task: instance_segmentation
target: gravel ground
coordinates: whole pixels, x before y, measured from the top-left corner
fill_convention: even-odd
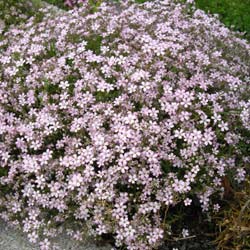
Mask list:
[[[39,250],[39,247],[28,242],[26,235],[19,231],[12,228],[2,221],[0,221],[0,250]],[[64,235],[60,237],[56,238],[55,242],[58,247],[58,250],[111,250],[112,248],[111,246],[107,244],[103,246],[97,246],[93,243],[89,242],[89,241],[83,244],[72,240],[68,237]]]
[[[39,247],[28,242],[26,235],[20,231],[14,229],[1,220],[0,221],[0,250],[39,250]],[[99,243],[97,247],[93,240],[89,239],[87,242],[81,243],[71,240],[68,236],[64,235],[57,238],[56,237],[55,242],[58,250],[113,250],[110,244]],[[189,240],[174,242],[165,244],[157,250],[171,250],[175,249],[182,250],[215,250],[216,248],[212,243],[212,242],[205,238],[203,239],[199,238],[199,239],[194,238]]]

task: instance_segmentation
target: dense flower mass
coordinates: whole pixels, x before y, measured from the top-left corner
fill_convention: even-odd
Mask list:
[[[229,176],[234,181],[243,181],[248,170],[250,159],[245,146],[249,144],[250,114],[250,46],[227,29],[215,18],[193,8],[190,4],[172,0],[160,0],[137,5],[124,0],[121,5],[102,3],[98,12],[93,13],[85,2],[82,8],[63,13],[52,13],[47,9],[43,9],[44,16],[42,22],[38,23],[32,18],[23,26],[8,30],[0,42],[1,55],[0,62],[1,77],[0,89],[0,214],[2,218],[22,227],[32,243],[40,240],[41,250],[51,249],[50,239],[65,229],[74,239],[82,239],[86,229],[91,235],[113,234],[117,246],[125,245],[130,250],[147,250],[159,245],[170,227],[163,217],[165,210],[179,203],[190,207],[193,197],[198,197],[203,210],[219,209],[218,204],[212,203],[212,196],[223,192],[222,177]],[[182,232],[184,237],[188,236],[188,231],[185,227]]]

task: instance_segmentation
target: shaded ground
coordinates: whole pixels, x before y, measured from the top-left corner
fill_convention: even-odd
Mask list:
[[[175,250],[173,249],[180,250],[216,250],[216,248],[212,243],[212,242],[207,239],[203,238],[194,238],[182,241],[175,242],[169,243],[160,247],[159,250]]]
[[[37,245],[33,245],[29,243],[25,234],[20,231],[16,230],[12,228],[2,221],[0,221],[0,250],[39,250],[39,247]],[[185,240],[181,240],[177,242],[168,242],[164,245],[159,248],[159,250],[172,250],[176,248],[179,250],[214,250],[216,249],[212,242],[207,239],[201,237],[197,237]],[[57,247],[58,245],[58,250],[112,250],[112,247],[110,245],[102,243],[97,245],[93,243],[89,242],[85,243],[79,243],[70,239],[68,236],[63,235],[55,240]]]
[[[33,245],[28,242],[26,235],[21,232],[17,230],[15,230],[2,221],[0,221],[0,250],[39,250],[39,247],[37,245]],[[58,250],[111,250],[111,246],[109,245],[97,246],[93,243],[88,242],[83,244],[84,243],[79,243],[70,239],[70,238],[64,235],[63,235],[55,240],[57,247],[58,245]]]

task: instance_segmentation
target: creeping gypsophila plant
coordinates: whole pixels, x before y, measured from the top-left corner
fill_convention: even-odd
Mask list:
[[[87,230],[91,236],[113,234],[116,246],[125,246],[131,250],[144,250],[156,248],[169,233],[170,226],[164,216],[167,209],[178,204],[191,205],[193,197],[197,197],[204,212],[214,209],[214,197],[223,193],[222,178],[226,177],[235,182],[244,181],[250,162],[247,146],[249,142],[249,112],[250,46],[222,25],[217,19],[191,7],[189,3],[171,0],[160,0],[137,5],[124,0],[118,9],[115,4],[102,3],[96,13],[92,13],[87,3],[83,3],[83,7],[63,13],[51,14],[47,8],[43,10],[44,19],[38,25],[32,18],[22,27],[10,29],[0,42],[1,56],[0,61],[1,77],[0,86],[0,217],[22,228],[31,242],[38,242],[43,250],[51,249],[50,241],[63,230],[76,239],[81,240]]]

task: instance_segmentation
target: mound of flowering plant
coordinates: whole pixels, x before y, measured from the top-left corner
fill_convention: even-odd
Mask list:
[[[226,28],[216,19],[192,8],[190,4],[172,0],[159,1],[138,5],[125,1],[118,7],[110,3],[101,3],[98,12],[93,13],[86,2],[82,8],[63,13],[52,14],[45,8],[43,21],[37,24],[32,17],[24,26],[10,29],[0,42],[1,55],[0,62],[1,77],[0,89],[0,213],[2,218],[23,228],[32,243],[40,240],[41,250],[51,249],[50,239],[65,229],[74,239],[81,239],[86,231],[93,236],[114,234],[116,246],[125,246],[129,249],[154,249],[170,231],[170,224],[163,218],[169,207],[182,203],[186,206],[191,205],[193,197],[197,196],[204,211],[218,207],[215,197],[224,192],[220,180],[226,176],[232,181],[240,182],[244,180],[249,162],[249,138],[250,106],[249,100],[250,46]]]

